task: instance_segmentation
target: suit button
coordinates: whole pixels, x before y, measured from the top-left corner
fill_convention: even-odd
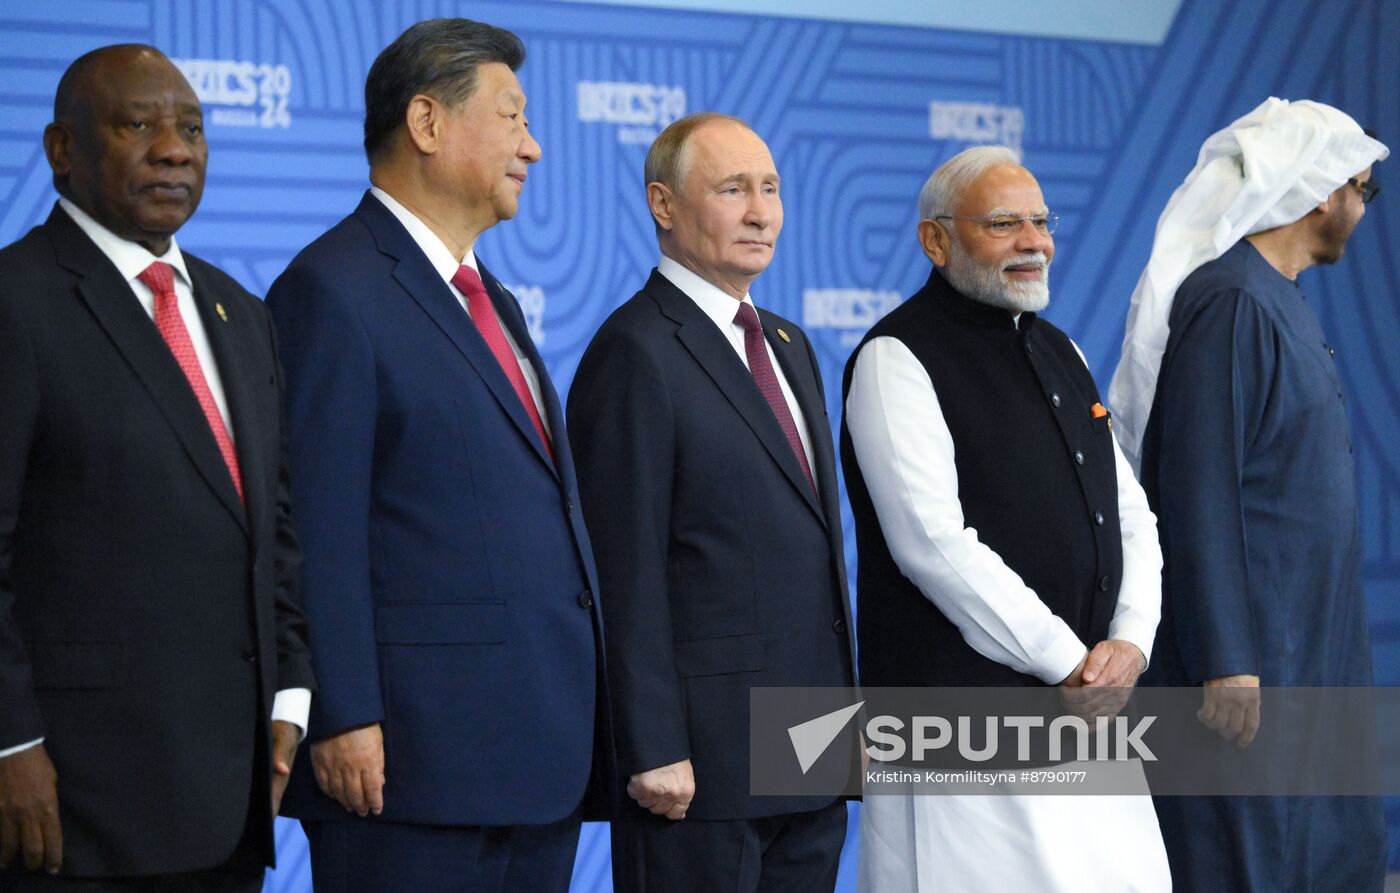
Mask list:
[[[1103,514],[1100,512],[1095,512],[1094,518],[1096,525],[1102,526],[1105,520]]]
[[[247,662],[255,664],[257,663],[257,651],[253,648],[245,648],[242,652],[243,659]]]
[[[585,609],[592,609],[594,602],[591,591],[585,589],[577,598],[578,604]]]
[[[832,628],[834,633],[839,634],[844,634],[846,631],[846,625],[843,618],[838,618],[833,624]]]
[[[1079,465],[1084,465],[1085,459],[1084,455],[1082,451],[1075,451],[1074,456],[1075,461]]]
[[[1058,393],[1052,393],[1051,398],[1052,405],[1057,408],[1061,406],[1061,399]]]
[[[1110,583],[1110,578],[1107,576],[1102,576],[1099,582],[1099,589],[1104,592],[1108,591]]]

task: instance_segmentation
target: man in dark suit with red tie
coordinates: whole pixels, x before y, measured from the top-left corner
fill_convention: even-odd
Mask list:
[[[647,190],[663,256],[642,290],[611,315],[587,348],[570,393],[569,420],[579,460],[581,487],[605,599],[619,768],[629,779],[613,832],[614,883],[620,892],[832,890],[846,828],[846,806],[834,797],[757,797],[749,795],[749,689],[754,686],[851,686],[854,678],[834,453],[816,358],[797,326],[753,305],[748,288],[769,263],[784,219],[777,170],[764,142],[742,120],[702,113],[678,120],[659,135],[646,158]]]
[[[257,891],[274,854],[272,825],[308,709],[312,679],[296,585],[299,551],[290,523],[279,399],[281,380],[270,320],[262,304],[215,267],[179,250],[173,235],[200,202],[207,156],[200,105],[184,76],[158,51],[144,45],[99,48],[75,61],[61,79],[44,144],[60,199],[46,222],[0,252],[0,613],[0,887],[7,891]]]
[[[541,155],[524,115],[526,98],[515,73],[525,49],[511,32],[461,18],[414,24],[378,56],[367,77],[365,139],[372,186],[356,210],[301,252],[268,293],[286,361],[294,493],[305,555],[306,604],[320,689],[311,720],[312,759],[298,768],[287,807],[306,827],[316,886],[334,891],[565,891],[569,884],[588,783],[610,754],[594,572],[560,403],[518,305],[472,250],[479,234],[516,213],[529,168]]]

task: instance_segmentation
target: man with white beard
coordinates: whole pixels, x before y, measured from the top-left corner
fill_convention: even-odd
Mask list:
[[[1145,497],[1114,441],[1108,414],[1078,350],[1064,333],[1035,315],[1049,303],[1047,277],[1057,216],[1048,210],[1037,182],[1006,147],[975,147],[955,156],[932,173],[920,196],[919,242],[935,267],[924,287],[870,330],[846,367],[841,450],[859,548],[859,671],[863,686],[1097,687],[1128,690],[1146,666],[1159,616],[1161,553]],[[860,883],[863,890],[896,893],[1033,889],[1040,891],[1165,891],[1171,887],[1166,858],[1151,801],[1145,796],[966,795],[921,788],[905,793],[866,796],[862,814]]]

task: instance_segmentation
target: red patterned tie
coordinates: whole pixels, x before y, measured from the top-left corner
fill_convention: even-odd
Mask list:
[[[173,284],[173,267],[163,262],[154,262],[137,277],[154,292],[154,319],[157,327],[191,386],[213,434],[241,501],[244,497],[239,466],[233,442],[209,387],[193,344],[178,307],[178,301]]]
[[[742,301],[735,320],[745,331],[745,349],[751,374],[774,414],[814,493],[818,492],[793,418],[769,358],[761,323],[753,306]]]
[[[534,398],[529,389],[519,363],[502,329],[480,276],[471,266],[463,264],[452,278],[452,284],[467,297],[469,312],[482,337],[508,378],[552,461],[553,457],[551,442],[546,432]]]

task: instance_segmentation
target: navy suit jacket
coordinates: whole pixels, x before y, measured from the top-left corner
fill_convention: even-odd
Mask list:
[[[367,193],[356,210],[300,253],[268,292],[285,362],[293,489],[304,550],[304,595],[320,689],[310,720],[311,741],[365,724],[382,723],[385,742],[385,820],[427,824],[541,824],[566,818],[579,806],[596,761],[606,768],[608,732],[595,575],[560,404],[516,302],[483,266],[479,270],[496,310],[538,374],[555,455],[552,463],[511,384],[460,303],[401,224],[380,201]],[[309,820],[350,817],[317,788],[306,759],[298,762],[285,811]]]
[[[807,339],[794,324],[760,309],[764,330],[807,422],[811,445],[811,469],[821,495],[814,494],[771,409],[733,347],[697,304],[655,271],[643,289],[610,316],[587,348],[570,392],[569,414],[609,624],[609,668],[620,773],[629,775],[690,758],[698,788],[688,815],[697,819],[739,819],[821,808],[834,797],[752,797],[749,793],[749,688],[753,686],[845,686],[854,685],[848,601],[833,447],[818,366]]]
[[[255,839],[268,863],[274,855],[270,797],[270,710],[279,689],[314,686],[296,589],[299,548],[290,523],[276,353],[271,322],[262,304],[221,271],[185,252],[195,300],[223,383],[246,499],[241,502],[202,409],[177,361],[117,268],[65,212],[56,207],[45,223],[0,252],[0,509],[0,750],[41,737],[57,772],[65,874],[101,877],[190,871],[222,864],[233,854],[251,809]]]

